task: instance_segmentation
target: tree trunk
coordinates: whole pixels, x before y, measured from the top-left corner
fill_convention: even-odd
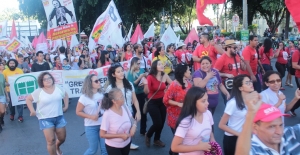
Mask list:
[[[290,13],[287,9],[286,12],[286,17],[285,30],[284,39],[288,39],[289,28],[290,18]]]

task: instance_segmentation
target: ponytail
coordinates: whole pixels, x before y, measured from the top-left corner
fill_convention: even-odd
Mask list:
[[[112,101],[115,97],[115,92],[117,92],[121,91],[120,89],[116,88],[112,88],[109,92],[104,94],[104,96],[102,100],[102,103],[101,108],[105,110],[106,110],[110,109],[113,105],[113,101]]]

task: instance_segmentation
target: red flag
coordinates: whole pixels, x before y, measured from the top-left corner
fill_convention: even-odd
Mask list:
[[[186,38],[184,42],[186,45],[188,42],[192,43],[195,39],[198,43],[199,42],[199,38],[197,33],[195,29],[193,28],[190,32]]]
[[[17,33],[15,24],[14,19],[12,25],[11,30],[10,39],[13,39],[15,36],[17,39]]]
[[[225,2],[227,0],[197,0],[196,3],[196,9],[198,20],[200,24],[200,25],[204,25],[207,24],[212,26],[214,24],[209,20],[211,19],[209,19],[203,14],[205,9],[208,4],[221,4]]]
[[[132,44],[133,44],[137,43],[138,39],[143,40],[144,38],[142,30],[139,24],[138,24],[135,30],[133,35],[132,36],[130,40]]]
[[[48,51],[48,46],[49,46],[45,36],[44,35],[43,31],[38,38],[36,42],[36,51],[44,51],[42,52],[47,53]]]
[[[300,1],[298,0],[285,0],[285,3],[292,17],[298,28],[299,31],[300,29],[300,9],[299,11]]]
[[[35,36],[32,42],[32,47],[36,48],[37,40],[38,38]]]

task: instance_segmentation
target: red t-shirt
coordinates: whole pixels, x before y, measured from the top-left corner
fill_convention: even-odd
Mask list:
[[[251,69],[254,75],[258,74],[257,73],[258,57],[256,50],[256,49],[253,48],[249,46],[246,46],[243,51],[242,53],[242,57],[243,56],[245,61],[249,61]],[[246,71],[241,72],[244,74],[250,75],[250,73],[246,70]]]
[[[298,50],[295,50],[292,56],[292,62],[297,62],[298,66],[300,63],[299,62],[300,58],[300,54]],[[295,77],[300,78],[300,70],[299,69],[295,69]]]
[[[190,57],[190,53],[186,50],[177,50],[175,53],[176,58],[177,56],[178,63],[185,63],[189,64],[191,59],[192,55]]]
[[[217,59],[217,55],[218,53],[215,48],[215,47],[210,45],[206,47],[205,48],[202,44],[198,46],[195,50],[193,54],[193,56],[198,56],[196,57],[201,58],[203,56],[209,56],[212,61],[212,67],[213,67]],[[200,62],[194,62],[194,69],[196,70],[200,69]]]
[[[282,49],[279,53],[279,54],[277,58],[277,62],[281,64],[287,64],[288,60],[288,57],[290,53],[287,51],[283,51]]]
[[[230,57],[226,54],[228,53],[225,53],[221,55],[217,60],[214,66],[214,68],[220,72],[220,73],[224,73],[231,74],[235,76],[237,76],[241,70],[240,65],[240,57],[237,55],[235,56],[236,60],[236,65],[233,57]],[[225,78],[226,77],[222,77],[224,81]],[[238,67],[238,72],[237,70]]]
[[[125,56],[124,57],[126,61],[130,60],[133,56],[132,52],[129,53],[125,52]]]
[[[272,56],[271,57],[274,55],[272,47],[268,52],[269,53],[264,53],[264,47],[261,47],[259,50],[261,64],[265,64],[270,65],[270,59],[268,57]]]
[[[159,86],[160,82],[160,81],[157,80],[156,77],[152,76],[154,75],[150,75],[146,77],[148,78],[147,79],[149,92],[147,98],[148,96],[148,99],[156,92]],[[156,99],[163,98],[164,94],[164,89],[165,91],[166,86],[164,82],[162,82],[162,83],[159,90],[152,98],[152,99]]]

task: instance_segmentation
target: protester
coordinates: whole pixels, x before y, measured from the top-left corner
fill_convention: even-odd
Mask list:
[[[71,66],[69,65],[69,61],[66,57],[63,61],[62,68],[62,70],[71,70]]]
[[[30,69],[28,63],[26,62],[24,62],[24,58],[22,54],[19,54],[18,57],[17,62],[18,60],[18,68],[22,69],[24,73],[30,73]]]
[[[164,96],[163,98],[163,102],[166,107],[167,111],[167,123],[169,127],[170,127],[173,134],[175,134],[175,130],[176,122],[178,118],[181,111],[181,109],[183,105],[183,101],[186,95],[186,93],[192,86],[191,82],[189,80],[191,74],[189,66],[186,64],[179,64],[175,69],[175,79],[170,85],[166,91]],[[170,150],[169,153],[171,155],[175,154]]]
[[[141,114],[138,101],[136,96],[135,91],[133,84],[126,79],[125,76],[124,70],[120,63],[115,63],[113,64],[112,64],[108,71],[108,80],[110,84],[107,87],[105,91],[107,93],[113,88],[118,88],[122,91],[123,95],[125,98],[125,105],[129,110],[129,111],[134,117],[136,121],[140,121],[141,117]],[[138,146],[132,143],[131,144],[130,148],[132,149],[136,149],[140,146]],[[133,115],[133,111],[132,104],[133,104],[136,110],[136,115]]]
[[[110,64],[114,62],[109,58],[109,52],[107,51],[101,51],[101,54],[99,62],[98,60],[97,68],[110,65]]]
[[[147,110],[149,113],[152,120],[153,124],[149,129],[145,137],[145,142],[147,147],[150,147],[151,139],[151,138],[155,132],[154,139],[154,143],[152,144],[162,147],[166,146],[165,145],[160,139],[162,130],[163,129],[166,115],[166,108],[164,104],[163,103],[164,90],[166,89],[166,85],[165,83],[171,84],[172,80],[170,78],[164,71],[164,65],[161,60],[155,60],[152,64],[149,74],[147,77],[147,81],[143,81],[146,86],[144,88],[144,92],[149,95],[147,97],[149,101],[148,100]],[[161,48],[160,46],[158,49]]]
[[[205,90],[201,88],[197,87],[193,87],[188,90],[183,102],[184,102],[181,112],[178,119],[176,123],[176,131],[171,146],[172,152],[178,152],[182,155],[195,154],[204,154],[204,152],[209,152],[212,148],[212,142],[215,142],[214,133],[213,135],[212,127],[214,124],[213,118],[211,112],[207,110],[209,104],[208,101],[208,96]]]
[[[153,66],[153,62],[156,60],[159,60],[161,62],[164,67],[164,73],[169,74],[172,70],[172,63],[165,54],[165,50],[164,46],[159,46],[154,54],[155,57],[153,58],[152,63]]]
[[[131,44],[124,44],[124,52],[122,54],[121,61],[126,61],[130,60],[133,56],[132,49],[131,48]]]
[[[26,103],[30,112],[30,116],[36,116],[39,120],[40,130],[42,130],[44,134],[47,144],[47,150],[50,155],[61,155],[63,154],[60,147],[64,142],[66,138],[66,129],[65,127],[67,123],[63,116],[63,112],[66,112],[68,108],[69,98],[67,93],[60,87],[55,85],[55,80],[53,76],[48,72],[42,72],[38,78],[38,82],[39,88],[35,90],[32,94],[28,95],[26,99]],[[37,103],[36,106],[36,111],[33,106],[33,102]],[[62,102],[62,98],[64,101],[64,108]]]
[[[57,57],[54,57],[54,63],[53,64],[54,68],[52,69],[57,70],[62,70],[62,64],[59,56],[55,56]]]
[[[6,110],[7,104],[5,104],[10,102],[9,94],[8,94],[6,89],[5,88],[6,84],[4,75],[3,75],[1,71],[0,76],[0,133],[1,133],[3,129],[2,128],[4,125],[4,118]],[[4,69],[4,64],[2,63],[0,63],[0,69]]]
[[[8,96],[11,97],[10,93],[10,89],[9,86],[13,83],[9,83],[8,78],[10,76],[16,75],[19,74],[24,74],[22,69],[17,68],[18,64],[17,60],[13,59],[9,59],[7,63],[8,68],[3,71],[3,74],[5,78],[6,83],[6,91],[8,92]],[[12,102],[10,97],[9,102],[10,116],[10,120],[13,121],[14,119],[15,111],[15,107],[17,108],[18,114],[18,121],[22,123],[24,121],[23,118],[23,104],[14,106],[13,107]]]
[[[219,89],[225,95],[227,100],[230,98],[230,94],[229,93],[226,89],[222,83],[221,78],[218,72],[210,67],[212,67],[212,62],[210,58],[206,56],[203,56],[200,61],[201,67],[200,69],[194,72],[193,77],[194,85],[205,89],[207,90],[209,106],[208,105],[208,109],[213,115],[216,107],[217,107],[218,103]]]
[[[44,60],[44,56],[42,51],[38,51],[36,54],[36,56],[38,60],[37,62],[33,63],[31,70],[31,72],[36,72],[50,70],[50,67],[47,61],[46,63]]]
[[[175,53],[175,56],[176,54],[178,64],[183,63],[187,63],[188,59],[188,54],[186,48],[187,47],[186,44],[184,44],[181,40],[177,45],[177,49]]]
[[[144,85],[143,81],[146,80],[146,77],[148,74],[144,72],[144,70],[140,68],[140,66],[141,60],[137,57],[133,57],[131,60],[130,68],[128,72],[127,78],[129,82],[130,82],[134,85],[134,89],[136,94],[136,97],[138,101],[140,110],[144,109],[145,100],[146,94],[145,96],[144,89]],[[140,111],[141,115],[140,130],[140,134],[145,136],[146,130],[147,115],[143,113]],[[136,111],[135,107],[133,105],[133,113],[135,116]]]
[[[293,55],[296,50],[295,44],[294,42],[290,40],[288,43],[289,43],[289,46],[284,50],[289,54],[287,67],[288,73],[285,84],[285,86],[288,86],[293,87],[292,80],[292,75],[295,75],[295,70],[293,66],[292,65],[292,61]]]
[[[105,110],[102,121],[100,129],[100,137],[105,139],[105,144],[108,155],[129,155],[130,149],[131,139],[134,135],[136,131],[137,126],[137,122],[130,120],[134,120],[127,106],[123,106],[125,102],[125,99],[123,93],[120,89],[116,88],[112,88],[109,93],[105,93],[102,103],[101,107]]]
[[[217,60],[215,64],[214,69],[217,70],[222,78],[223,83],[227,91],[230,93],[232,89],[232,85],[233,77],[234,77],[240,74],[240,72],[245,70],[246,68],[244,61],[237,52],[236,49],[237,49],[236,42],[235,44],[234,40],[226,40],[225,43],[225,53],[220,56]],[[227,98],[226,96],[222,94],[223,99],[225,104],[227,103]]]
[[[227,103],[225,108],[224,113],[219,123],[219,128],[224,131],[225,131],[223,141],[223,146],[224,154],[227,155],[234,155],[235,153],[235,147],[237,139],[240,134],[243,125],[245,121],[245,117],[247,110],[245,104],[245,100],[244,96],[249,93],[253,91],[254,91],[253,84],[249,76],[247,75],[242,74],[235,77],[234,76],[233,83],[233,88],[231,94],[231,98]]]
[[[288,59],[289,53],[283,50],[285,50],[284,44],[283,42],[279,42],[279,46],[275,53],[274,52],[274,57],[278,59],[277,60],[275,64],[275,66],[277,70],[280,74],[280,78],[283,79],[285,75],[286,70],[286,66],[288,62]],[[286,88],[282,87],[282,83],[281,82],[281,86],[280,90],[286,90],[284,89]]]
[[[118,57],[116,52],[112,47],[111,45],[107,45],[106,48],[107,52],[108,50],[110,60],[112,60],[112,62],[118,62]]]
[[[264,41],[263,45],[259,50],[260,60],[264,70],[266,73],[269,70],[273,70],[271,63],[271,59],[275,56],[274,55],[272,47],[272,41],[268,38],[267,37]]]
[[[148,59],[144,56],[143,55],[143,49],[142,45],[138,44],[135,44],[133,50],[134,48],[134,53],[135,51],[133,58],[136,57],[138,57],[140,60],[140,69],[144,72],[149,72],[149,64],[148,66],[147,61]],[[132,58],[130,59],[130,63],[131,65]]]
[[[217,59],[217,55],[219,54],[223,54],[223,51],[221,47],[215,44],[214,43],[213,41],[209,42],[209,35],[206,33],[202,33],[200,39],[201,46],[200,44],[195,50],[192,57],[194,64],[194,69],[195,71],[199,69],[200,69],[200,60],[202,56],[209,56],[211,58],[212,62],[212,67],[213,67]]]
[[[63,62],[63,59],[67,58],[66,57],[66,48],[63,46],[62,45],[59,49],[59,54],[60,62]],[[54,59],[54,61],[55,61],[55,60]]]
[[[51,58],[49,54],[45,54],[44,58],[47,63],[49,64],[50,70],[54,69],[53,68],[53,64],[51,60]],[[53,59],[54,61],[54,58]]]
[[[300,139],[299,138],[300,128],[299,124],[291,126],[284,128],[283,123],[282,116],[287,116],[287,114],[282,113],[279,109],[269,104],[263,104],[258,93],[257,92],[253,92],[245,95],[245,104],[247,107],[247,111],[245,117],[245,121],[243,125],[243,128],[239,135],[236,147],[236,155],[250,154],[251,155],[262,154],[266,155],[271,154],[269,155],[299,154],[300,150],[299,143]],[[296,98],[300,100],[300,92],[298,88],[295,94]]]
[[[89,148],[85,151],[84,155],[93,155],[97,153],[98,148],[98,144],[100,144],[101,154],[102,155],[106,155],[107,153],[105,146],[105,142],[103,138],[100,138],[100,128],[104,111],[101,107],[102,104],[103,94],[101,94],[101,87],[100,82],[95,74],[89,74],[85,79],[83,83],[82,90],[82,94],[79,99],[78,102],[76,109],[76,114],[84,119],[85,133],[88,140],[89,146]]]
[[[300,40],[298,43],[298,50],[295,50],[292,56],[292,66],[295,71],[295,79],[297,86],[297,88],[300,88],[300,66],[299,62],[300,58],[300,50],[299,52],[300,46]],[[299,108],[300,106],[300,99],[293,107],[290,112],[291,112],[292,117],[293,116],[296,116],[295,110]]]
[[[246,71],[242,72],[242,73],[250,76],[253,83],[254,88],[257,92],[261,92],[261,82],[260,82],[257,70],[258,62],[258,55],[255,48],[258,44],[258,40],[257,36],[253,35],[250,35],[249,40],[249,45],[245,47],[242,53],[243,57],[245,61],[246,67]]]
[[[167,46],[167,50],[166,57],[170,60],[172,64],[172,68],[175,69],[177,64],[177,58],[174,53],[175,53],[175,49],[174,51],[175,48],[173,44],[171,44]]]

